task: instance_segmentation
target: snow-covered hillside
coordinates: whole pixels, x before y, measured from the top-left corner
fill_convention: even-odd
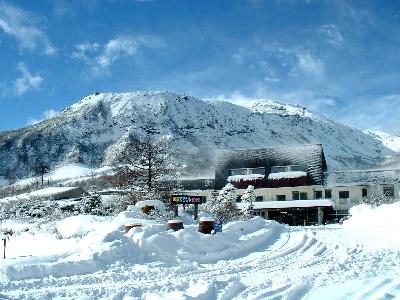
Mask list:
[[[323,143],[329,169],[372,167],[394,152],[384,145],[378,137],[338,123],[295,106],[283,104],[269,100],[261,100],[250,103],[245,107],[226,102],[216,101],[204,101],[191,97],[168,92],[132,92],[130,93],[104,93],[88,96],[51,118],[26,128],[0,133],[0,178],[29,176],[39,164],[49,165],[53,169],[57,166],[68,164],[80,164],[95,168],[119,163],[119,154],[127,145],[132,135],[143,134],[143,125],[152,122],[159,130],[160,134],[173,136],[173,147],[181,161],[197,171],[206,170],[211,174],[216,149],[247,148],[316,143]]]
[[[396,203],[375,208],[364,205],[353,208],[352,217],[342,225],[334,225],[303,227],[291,227],[257,217],[247,221],[241,221],[224,224],[222,233],[208,235],[197,232],[197,225],[185,223],[185,229],[175,232],[167,230],[166,225],[144,219],[132,218],[131,212],[123,212],[116,218],[83,215],[73,216],[60,221],[37,224],[23,224],[9,220],[0,222],[0,229],[7,227],[14,229],[17,233],[8,240],[7,257],[0,266],[0,298],[11,299],[193,299],[201,300],[252,299],[398,299],[400,295],[400,240],[398,235],[400,206]],[[132,223],[141,223],[143,227],[135,227],[124,235],[123,224]]]

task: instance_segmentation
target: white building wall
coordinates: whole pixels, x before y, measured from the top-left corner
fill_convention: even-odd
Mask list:
[[[333,200],[335,206],[335,210],[339,211],[344,214],[347,213],[350,208],[363,202],[362,192],[363,188],[368,190],[368,185],[337,186],[327,187],[316,185],[312,186],[287,187],[275,188],[265,188],[255,189],[256,196],[262,196],[264,201],[276,201],[277,195],[286,195],[286,201],[294,200],[292,196],[292,192],[295,191],[303,193],[307,193],[307,199],[311,200],[316,198],[314,196],[316,191],[322,191],[322,198],[325,199],[326,191],[330,189],[332,198],[329,198]],[[214,193],[218,194],[218,191],[208,190],[199,190],[197,191],[186,191],[181,193],[189,195],[196,195],[205,196],[208,200]],[[400,197],[400,183],[394,185],[394,190],[395,196]],[[339,198],[339,191],[349,191],[349,198]],[[238,189],[237,194],[239,197],[243,195],[246,189]]]

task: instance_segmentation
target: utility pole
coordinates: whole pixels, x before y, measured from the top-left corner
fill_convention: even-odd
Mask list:
[[[42,189],[44,185],[44,174],[48,173],[49,171],[49,167],[44,165],[42,165],[38,168],[38,172],[41,177],[41,185]]]

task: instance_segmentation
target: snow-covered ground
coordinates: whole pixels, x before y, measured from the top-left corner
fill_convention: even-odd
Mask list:
[[[175,232],[166,230],[165,224],[159,224],[154,221],[135,219],[132,212],[121,213],[117,218],[85,216],[74,216],[58,222],[43,224],[21,224],[3,221],[0,227],[12,227],[20,233],[9,240],[7,250],[8,257],[0,266],[0,298],[11,299],[229,299],[394,299],[400,297],[400,238],[396,232],[400,225],[400,203],[373,208],[363,205],[352,209],[353,217],[343,224],[315,227],[290,227],[256,217],[249,221],[233,222],[224,226],[223,232],[216,235],[204,235],[198,232],[196,225],[185,224],[185,229]],[[127,234],[123,234],[122,225],[134,222],[142,223],[143,227],[134,228]]]

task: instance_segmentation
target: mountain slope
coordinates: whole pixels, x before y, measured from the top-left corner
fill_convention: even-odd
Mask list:
[[[373,167],[393,152],[373,136],[306,111],[301,108],[268,100],[261,100],[250,103],[245,107],[226,102],[216,101],[204,101],[191,97],[168,92],[133,92],[131,93],[105,93],[88,96],[51,118],[34,125],[11,131],[0,133],[0,177],[26,176],[31,174],[37,165],[44,164],[53,167],[68,163],[77,163],[95,167],[119,163],[119,154],[127,145],[133,134],[143,135],[143,125],[147,123],[155,124],[161,134],[173,136],[173,146],[180,160],[190,166],[193,171],[207,170],[212,172],[212,163],[217,149],[248,148],[284,145],[323,143],[329,169]]]

